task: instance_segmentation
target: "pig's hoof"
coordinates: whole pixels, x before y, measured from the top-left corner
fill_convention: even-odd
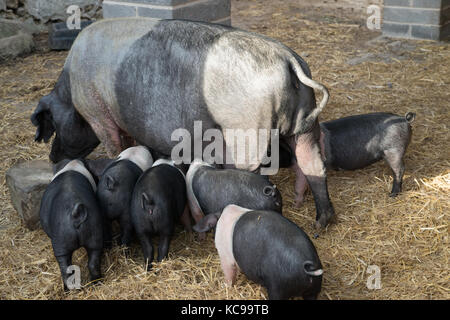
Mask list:
[[[90,282],[89,283],[90,286],[97,286],[102,284],[102,279],[100,275],[99,277],[97,277],[91,278]]]
[[[398,196],[399,193],[397,192],[391,192],[389,195],[389,197],[393,198]]]
[[[324,229],[330,224],[335,222],[336,221],[336,217],[334,214],[330,216],[323,216],[316,220],[315,225],[316,230],[319,230]]]

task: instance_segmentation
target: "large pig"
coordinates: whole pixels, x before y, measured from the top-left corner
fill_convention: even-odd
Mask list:
[[[187,190],[188,201],[191,213],[195,221],[198,222],[206,215],[212,215],[209,217],[213,220],[217,213],[221,213],[226,206],[230,204],[234,204],[256,210],[271,210],[282,214],[282,197],[280,191],[271,183],[267,177],[243,170],[233,169],[218,169],[207,163],[196,158],[190,166],[186,176]]]
[[[296,174],[304,173],[314,195],[317,213],[316,218],[318,226],[325,226],[334,215],[327,188],[326,173],[320,152],[318,116],[327,103],[329,96],[326,87],[311,79],[311,73],[305,61],[289,48],[276,41],[264,36],[230,27],[200,22],[173,20],[156,21],[143,18],[119,18],[99,21],[84,29],[77,38],[67,58],[62,72],[52,92],[41,99],[30,120],[37,126],[35,140],[47,142],[56,130],[56,134],[50,155],[52,162],[65,157],[73,158],[87,155],[102,141],[111,157],[128,147],[132,136],[139,144],[149,147],[168,157],[179,142],[171,136],[178,129],[187,129],[191,137],[202,140],[203,134],[207,129],[217,129],[223,132],[225,148],[233,148],[232,135],[227,135],[228,130],[266,130],[277,129],[279,138],[289,144],[297,159]],[[259,138],[258,145],[250,145],[247,159],[255,159],[256,149],[267,151],[270,138],[265,134],[266,138]],[[238,163],[232,159],[223,160],[241,169],[254,170],[262,163],[262,157],[255,162]],[[317,108],[314,89],[320,90],[324,95]],[[201,123],[201,134],[195,132],[194,123]],[[200,141],[202,151],[207,147],[204,141]]]
[[[141,174],[152,166],[153,160],[151,153],[145,146],[136,146],[128,148],[119,154],[117,159],[104,169],[98,184],[97,194],[100,206],[104,214],[107,218],[107,222],[105,228],[107,232],[105,241],[110,245],[111,241],[111,224],[113,220],[118,220],[121,228],[121,245],[129,246],[132,239],[132,226],[130,218],[130,210],[131,198],[135,184]]]
[[[162,261],[168,254],[170,242],[174,232],[176,222],[181,221],[189,232],[191,228],[186,193],[186,185],[184,173],[174,165],[173,161],[164,159],[160,159],[155,162],[151,168],[147,170],[141,175],[136,184],[133,193],[131,203],[131,221],[142,246],[144,257],[147,263],[147,269],[150,269],[153,259],[153,252],[152,237],[159,234],[158,254],[157,261]]]
[[[88,256],[88,266],[91,282],[101,278],[101,256],[103,248],[103,218],[95,197],[96,185],[93,177],[80,160],[72,160],[70,161],[63,161],[59,164],[62,168],[57,167],[57,171],[44,193],[41,201],[40,212],[40,219],[42,227],[51,240],[54,253],[60,267],[65,290],[67,291],[68,267],[72,265],[72,255],[75,250],[81,247],[86,249]]]
[[[229,205],[223,211],[217,223],[215,238],[215,243],[220,259],[225,278],[228,285],[233,285],[238,269],[242,271],[249,279],[266,287],[269,295],[269,299],[287,299],[292,297],[301,296],[305,299],[316,299],[321,289],[322,277],[323,272],[321,263],[313,244],[303,230],[286,218],[273,211],[255,211],[235,205]],[[208,217],[206,217],[196,225],[196,229],[203,232],[207,231],[213,227],[209,224]]]
[[[321,140],[322,153],[325,159],[325,164],[327,168],[338,170],[354,170],[366,167],[380,160],[384,159],[391,169],[393,176],[393,182],[390,196],[395,197],[401,192],[403,176],[405,168],[403,160],[404,155],[411,140],[412,129],[410,124],[415,118],[415,113],[409,112],[404,116],[400,116],[390,113],[378,112],[351,116],[320,123],[322,135]],[[299,190],[299,194],[302,196],[307,187],[307,182],[304,178],[303,183]]]

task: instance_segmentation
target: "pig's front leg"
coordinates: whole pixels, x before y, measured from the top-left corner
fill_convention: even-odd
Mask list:
[[[221,266],[224,273],[225,281],[227,286],[233,286],[237,275],[237,267],[235,262],[230,259],[223,259],[221,256]]]
[[[300,169],[304,174],[313,194],[316,207],[316,227],[325,227],[335,215],[334,210],[329,197],[327,186],[326,172],[323,160],[322,159],[318,141],[319,139],[320,131],[319,131],[316,139],[313,132],[303,134],[298,136],[295,147],[295,153],[298,165]]]
[[[191,214],[196,224],[204,218],[204,214],[198,203],[198,202],[193,192],[192,188],[193,187],[188,184],[193,182],[190,181],[186,183],[188,183],[187,190],[188,206]],[[205,240],[206,238],[206,234],[206,232],[199,233],[199,240]]]

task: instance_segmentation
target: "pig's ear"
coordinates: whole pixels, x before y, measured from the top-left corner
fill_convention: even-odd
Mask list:
[[[94,159],[96,160],[87,159],[83,160],[83,162],[90,173],[98,179],[101,177],[106,168],[108,168],[110,164],[114,162],[116,160],[112,159],[103,158],[101,159]]]
[[[116,181],[112,176],[108,175],[107,175],[105,179],[106,179],[106,186],[109,191],[115,190],[114,189],[116,185]]]
[[[77,229],[79,228],[82,223],[86,220],[87,216],[87,209],[84,204],[80,203],[76,203],[73,209],[71,214],[74,227]]]
[[[200,233],[202,232],[206,232],[210,230],[216,226],[219,217],[218,214],[208,214],[203,218],[195,225],[193,226],[193,230]]]
[[[35,141],[40,142],[43,140],[47,143],[55,131],[55,127],[51,112],[47,103],[48,97],[43,97],[40,101],[37,107],[31,117],[31,122],[37,127],[35,137]]]
[[[144,191],[141,196],[141,206],[144,211],[150,213],[148,214],[152,214],[155,206],[154,201],[151,199],[149,197]]]

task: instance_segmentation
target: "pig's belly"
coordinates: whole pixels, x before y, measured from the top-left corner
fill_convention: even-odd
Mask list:
[[[202,149],[211,142],[203,141],[202,137],[205,130],[213,128],[217,128],[217,124],[208,115],[193,116],[186,112],[173,111],[169,112],[164,107],[161,112],[146,113],[125,118],[125,131],[131,136],[140,144],[147,146],[167,156],[171,155],[172,149],[178,144],[186,145],[191,144],[191,156],[194,151],[194,142],[202,145]]]
[[[354,154],[350,156],[348,155],[342,154],[334,157],[332,162],[331,167],[336,170],[356,170],[364,168],[380,160],[381,160],[381,156],[372,157],[361,154]]]

